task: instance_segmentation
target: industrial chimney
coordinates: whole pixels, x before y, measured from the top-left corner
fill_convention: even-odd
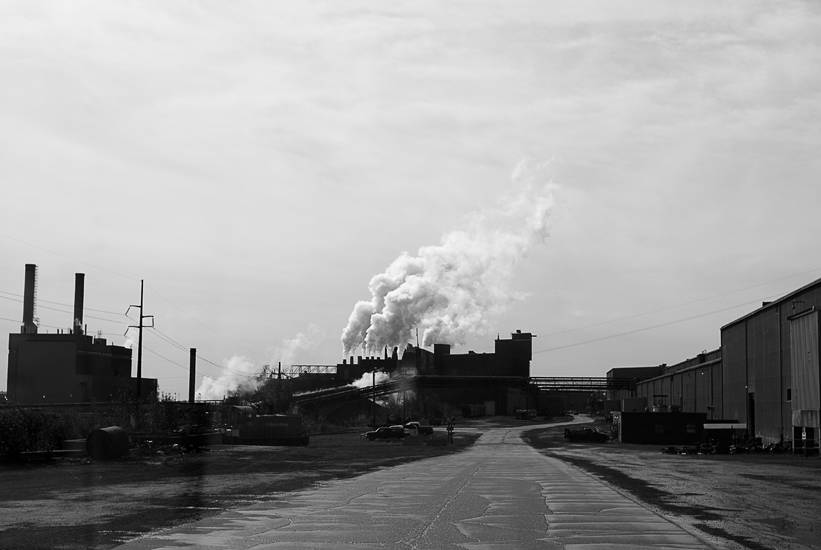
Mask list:
[[[23,315],[23,324],[21,328],[21,333],[37,334],[37,325],[35,324],[36,306],[37,282],[37,266],[34,264],[25,264],[25,277]]]
[[[77,335],[83,335],[83,312],[84,290],[84,273],[75,273],[75,286],[74,309],[73,333]]]

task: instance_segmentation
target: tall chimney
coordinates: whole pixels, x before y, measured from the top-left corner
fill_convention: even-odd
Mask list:
[[[75,273],[75,286],[74,309],[74,321],[73,319],[74,334],[80,335],[83,334],[83,312],[84,290],[84,273]]]
[[[196,348],[190,348],[189,369],[189,403],[195,403],[195,394],[196,372]]]
[[[21,333],[37,333],[37,327],[35,323],[36,307],[37,279],[37,266],[34,264],[25,264],[25,271],[24,301],[23,312],[23,324],[21,328]]]

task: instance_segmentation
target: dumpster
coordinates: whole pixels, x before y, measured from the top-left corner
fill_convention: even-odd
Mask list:
[[[86,450],[89,456],[95,460],[108,460],[120,458],[128,455],[129,451],[129,439],[127,433],[121,428],[117,426],[105,427],[91,432],[86,441]]]

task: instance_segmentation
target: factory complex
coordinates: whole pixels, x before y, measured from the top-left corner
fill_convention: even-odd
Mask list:
[[[375,400],[411,390],[419,397],[432,396],[466,416],[496,415],[555,416],[570,409],[613,415],[615,432],[621,440],[654,443],[700,438],[726,430],[760,441],[762,445],[790,442],[794,449],[817,452],[821,415],[821,361],[819,357],[819,308],[821,304],[821,278],[720,327],[722,347],[672,365],[611,368],[603,378],[532,377],[530,370],[535,335],[517,330],[508,338],[496,337],[493,353],[452,353],[449,344],[435,344],[431,350],[408,344],[404,350],[386,349],[378,356],[348,357],[336,365],[296,365],[269,369],[269,378],[288,378],[293,386],[295,403],[303,410],[330,415],[345,401]],[[84,274],[75,274],[74,316],[71,329],[50,334],[39,333],[35,318],[37,267],[26,264],[22,326],[19,334],[9,334],[8,377],[8,401],[23,405],[104,403],[124,395],[149,396],[158,392],[158,380],[132,376],[132,350],[86,334],[83,322]],[[373,382],[352,389],[351,383],[373,376]],[[194,354],[192,349],[192,388],[188,400],[193,403]],[[388,376],[377,384],[376,372]]]

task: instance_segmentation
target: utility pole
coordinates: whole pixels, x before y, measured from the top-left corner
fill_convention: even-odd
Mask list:
[[[141,397],[142,360],[142,350],[143,328],[145,327],[144,320],[150,318],[152,322],[149,328],[153,328],[153,317],[144,315],[143,299],[144,297],[144,281],[141,279],[140,304],[138,305],[130,305],[126,313],[127,316],[131,308],[139,308],[140,311],[139,324],[135,326],[129,326],[129,328],[139,328],[138,345],[137,378],[137,383],[136,394],[137,398]]]

